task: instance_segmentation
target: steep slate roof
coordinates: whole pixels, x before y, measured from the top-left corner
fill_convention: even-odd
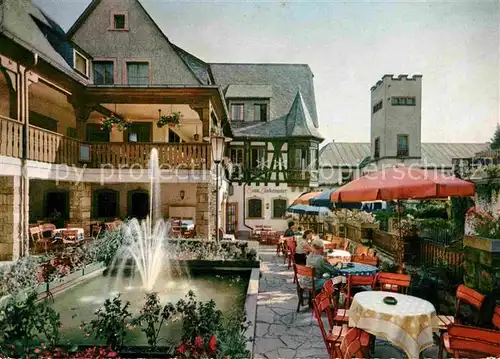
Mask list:
[[[302,64],[272,64],[268,63],[262,64],[220,63],[209,63],[215,84],[220,85],[226,95],[230,85],[258,85],[271,86],[272,90],[272,96],[270,100],[270,122],[274,121],[287,115],[297,92],[300,89],[312,119],[314,126],[318,127],[313,81],[313,75],[308,65]],[[247,124],[236,124],[235,128],[243,125],[256,126]]]
[[[287,115],[280,118],[266,122],[238,122],[236,121],[231,123],[235,137],[271,138],[298,137],[312,137],[322,140],[323,138],[320,132],[314,125],[310,114],[308,110],[303,97],[300,91],[298,91]]]
[[[200,83],[206,85],[213,84],[213,81],[211,79],[209,66],[204,62],[198,58],[177,46],[169,41],[169,42],[173,48],[196,77]]]
[[[76,72],[68,62],[72,62],[72,47],[65,39],[63,30],[51,19],[29,0],[0,1],[0,12],[2,15],[0,18],[0,32],[21,46],[31,51],[38,53],[41,59],[49,63],[56,68],[70,76],[74,79],[83,82],[87,81]]]
[[[421,143],[421,149],[422,163],[451,167],[453,158],[471,158],[478,152],[485,150],[489,145],[485,143]],[[369,156],[371,151],[370,147],[370,143],[352,143],[332,142],[323,147],[320,152],[319,157],[320,167],[337,166],[348,166],[355,167],[364,159]]]
[[[288,114],[286,118],[286,135],[293,137],[313,137],[323,139],[323,137],[315,126],[312,119],[300,90],[296,94],[294,101]]]
[[[262,98],[269,99],[273,96],[272,87],[271,85],[229,85],[226,91],[225,98]]]

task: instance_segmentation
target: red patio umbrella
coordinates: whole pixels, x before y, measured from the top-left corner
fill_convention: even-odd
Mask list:
[[[473,196],[475,191],[474,184],[442,173],[442,172],[402,166],[371,173],[364,176],[351,182],[331,193],[330,198],[332,202],[356,202],[382,200],[384,201],[416,199],[445,198],[452,196],[461,197],[466,197]]]
[[[319,192],[317,191],[315,192],[310,192],[303,194],[296,199],[293,203],[293,205],[298,204],[309,205],[309,200],[316,197],[317,196],[323,192]]]

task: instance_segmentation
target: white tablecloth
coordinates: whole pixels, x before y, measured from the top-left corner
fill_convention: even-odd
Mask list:
[[[348,251],[340,250],[334,250],[331,252],[327,252],[327,254],[328,260],[346,262],[346,263],[351,261],[351,255]]]
[[[349,310],[349,325],[355,327],[362,329],[378,337],[382,337],[388,340],[393,344],[404,350],[410,359],[419,358],[420,352],[433,345],[433,328],[432,324],[437,320],[435,308],[431,303],[422,299],[412,296],[389,292],[379,291],[368,291],[356,294]],[[388,305],[383,302],[383,298],[387,296],[392,296],[399,302],[395,305]]]
[[[61,237],[62,233],[62,231],[71,230],[76,230],[78,233],[78,240],[83,240],[84,236],[84,229],[82,228],[59,228],[52,231],[52,236],[56,238],[59,237]]]

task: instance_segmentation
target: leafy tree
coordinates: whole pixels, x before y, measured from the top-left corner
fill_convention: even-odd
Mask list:
[[[495,132],[492,139],[491,138],[490,148],[493,150],[500,150],[500,125],[497,125]]]

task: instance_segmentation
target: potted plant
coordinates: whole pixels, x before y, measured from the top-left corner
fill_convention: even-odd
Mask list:
[[[103,117],[100,122],[102,131],[112,132],[114,130],[123,131],[127,129],[129,124],[126,120],[113,114],[110,115],[112,116],[107,117]]]
[[[164,115],[160,116],[160,118],[157,123],[157,126],[160,128],[166,125],[170,127],[174,127],[179,125],[180,121],[180,120],[182,116],[180,112],[174,112],[168,115]]]

